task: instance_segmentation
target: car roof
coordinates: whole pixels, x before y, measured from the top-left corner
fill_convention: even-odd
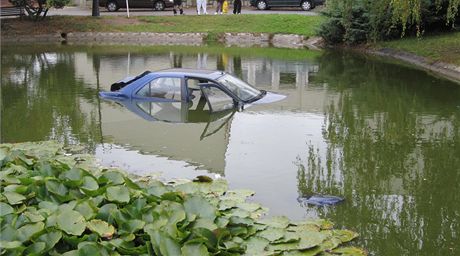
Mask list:
[[[170,73],[179,74],[186,76],[204,78],[215,80],[225,74],[225,72],[223,71],[214,70],[200,69],[177,68],[176,68],[172,68],[174,69],[170,69],[160,70],[152,73],[159,74],[166,74]]]

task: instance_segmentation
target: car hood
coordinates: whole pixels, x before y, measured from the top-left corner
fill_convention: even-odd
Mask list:
[[[267,91],[265,96],[258,100],[251,103],[249,104],[263,104],[272,103],[283,100],[286,96],[281,94],[270,92]]]

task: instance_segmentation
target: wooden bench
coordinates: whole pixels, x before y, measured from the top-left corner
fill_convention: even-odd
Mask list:
[[[23,16],[24,14],[24,10],[22,7],[12,6],[2,6],[4,7],[0,7],[0,15],[1,17],[6,16]]]

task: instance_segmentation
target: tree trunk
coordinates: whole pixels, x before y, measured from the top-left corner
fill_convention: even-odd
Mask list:
[[[93,0],[92,3],[92,15],[93,17],[97,17],[100,16],[99,7],[99,0]]]

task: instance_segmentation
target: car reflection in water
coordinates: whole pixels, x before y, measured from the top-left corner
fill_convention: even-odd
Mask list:
[[[116,102],[137,115],[148,121],[161,121],[171,123],[207,123],[200,137],[201,140],[216,133],[226,125],[231,119],[236,111],[234,108],[227,109],[216,112],[212,112],[208,109],[205,98],[201,98],[196,101],[186,102],[160,102],[144,100],[134,100],[130,99],[122,100],[113,100]]]

